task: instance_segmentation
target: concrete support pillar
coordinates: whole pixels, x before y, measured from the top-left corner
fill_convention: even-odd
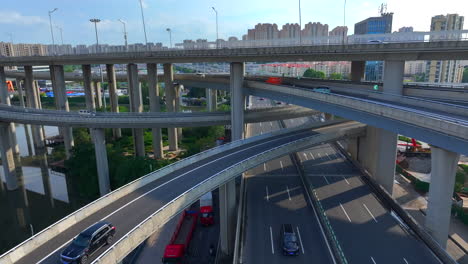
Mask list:
[[[96,110],[96,106],[93,94],[92,75],[91,69],[91,65],[82,65],[83,78],[85,97],[86,109],[89,111],[93,112]]]
[[[431,148],[431,176],[429,194],[427,213],[425,225],[429,232],[442,248],[446,249],[450,223],[450,216],[457,166],[460,154],[433,146]]]
[[[207,110],[210,112],[216,111],[217,107],[217,90],[213,89],[206,89],[206,96]]]
[[[98,108],[102,108],[103,106],[101,86],[101,82],[94,82],[94,87],[96,98],[95,96],[96,103],[96,107]]]
[[[227,183],[219,188],[220,200],[220,229],[221,249],[224,254],[231,255],[233,251],[234,245],[236,224],[236,220],[235,216],[236,212],[236,185],[234,180]],[[230,80],[231,102],[231,134],[232,141],[243,139],[244,135],[244,117],[245,99],[243,93],[244,65],[243,63],[233,62],[230,67]]]
[[[174,86],[175,92],[175,112],[181,112],[181,93],[184,88],[185,87],[181,84],[178,84]],[[177,133],[177,137],[178,141],[182,139],[182,128],[180,127],[176,129]]]
[[[110,185],[109,174],[107,154],[104,129],[98,129],[92,128],[92,134],[94,142],[96,159],[99,185],[100,195],[102,196],[110,192]]]
[[[158,84],[157,67],[157,63],[147,63],[148,84],[149,96],[150,112],[161,112],[160,101]],[[163,152],[162,135],[161,128],[152,128],[152,142],[153,146],[154,158],[160,159],[164,156]]]
[[[380,128],[368,126],[366,132],[366,136],[359,139],[358,160],[369,172],[377,183],[378,183],[391,195],[393,191],[397,145],[397,134]]]
[[[127,72],[129,92],[130,98],[131,112],[142,112],[143,110],[142,96],[141,87],[138,78],[138,70],[136,64],[127,64]],[[143,133],[143,129],[137,128],[132,129],[133,133],[134,146],[135,150],[135,155],[141,157],[145,156],[144,140]]]
[[[118,113],[119,112],[118,103],[117,84],[114,65],[112,64],[106,64],[106,69],[108,81],[108,88],[110,101],[111,111],[112,112]],[[114,139],[120,138],[121,136],[121,130],[120,128],[117,128],[113,129],[113,135]]]
[[[23,93],[22,79],[20,78],[16,78],[16,84],[19,98],[21,107],[25,107],[24,92]]]
[[[383,90],[383,92],[388,93],[400,95],[404,94],[403,93],[403,80],[405,61],[392,61],[388,60],[384,62]]]
[[[64,69],[62,65],[51,65],[50,68],[51,77],[52,81],[52,85],[57,104],[56,106],[58,110],[69,111],[69,107],[66,92],[65,80],[64,75]],[[72,148],[74,144],[73,140],[72,127],[59,127],[60,134],[61,134],[64,140],[65,149],[66,153],[66,159],[70,158]]]
[[[364,77],[365,67],[365,61],[352,61],[351,64],[351,75],[350,77],[351,81],[356,82],[360,82],[363,77]]]
[[[39,109],[38,101],[36,97],[34,97],[38,94],[34,92],[34,82],[33,75],[32,66],[24,66],[25,76],[24,85],[25,89],[26,101],[26,106],[32,108]],[[46,147],[44,141],[45,135],[41,126],[35,125],[31,125],[31,130],[33,138],[33,144],[35,149],[35,153],[41,152],[42,149]]]
[[[176,93],[173,82],[174,82],[173,71],[172,64],[168,63],[163,65],[164,69],[164,76],[165,88],[166,102],[167,112],[176,112],[176,102],[175,104],[176,97]],[[169,150],[172,151],[178,151],[178,147],[177,128],[168,128]]]

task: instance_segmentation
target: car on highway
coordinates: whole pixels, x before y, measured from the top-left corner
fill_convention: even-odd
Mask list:
[[[382,44],[385,43],[381,40],[370,40],[369,39],[368,44]]]
[[[315,92],[327,93],[331,93],[331,89],[329,87],[323,86],[318,86],[320,87],[316,87],[312,89]]]
[[[282,224],[281,229],[281,242],[283,255],[288,256],[295,256],[299,255],[299,251],[300,249],[298,239],[296,234],[291,224]]]
[[[77,112],[81,115],[88,116],[95,116],[95,113],[88,110],[82,109]]]
[[[88,263],[89,257],[99,249],[104,246],[111,244],[117,228],[110,223],[105,221],[101,221],[94,224],[83,231],[76,237],[73,239],[72,243],[65,248],[61,254],[60,258],[62,263],[67,264],[84,264]]]

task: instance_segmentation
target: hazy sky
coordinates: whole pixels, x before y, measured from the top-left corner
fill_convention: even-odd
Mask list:
[[[48,16],[48,10],[59,8],[52,16],[53,24],[63,28],[63,38],[65,43],[76,44],[91,44],[95,43],[94,27],[88,20],[95,17],[103,20],[98,26],[100,43],[123,44],[122,24],[116,20],[120,18],[127,21],[127,27],[129,43],[144,43],[139,0],[0,0],[0,41],[10,41],[10,32],[15,43],[52,43],[51,39]],[[173,32],[173,42],[180,42],[184,39],[207,38],[212,41],[216,38],[215,17],[212,6],[219,11],[219,33],[221,38],[235,36],[239,38],[257,23],[276,23],[280,26],[289,22],[298,22],[298,0],[292,0],[223,0],[143,0],[144,10],[147,27],[148,41],[168,43],[169,39],[166,28],[170,27]],[[438,14],[457,13],[468,18],[468,0],[387,0],[388,12],[394,12],[393,32],[403,26],[412,26],[418,31],[429,31],[431,17]],[[328,24],[330,29],[343,24],[343,10],[344,0],[302,0],[302,23],[319,22]],[[383,0],[347,0],[346,13],[346,24],[353,33],[355,23],[371,16],[378,16],[378,7]],[[61,43],[59,30],[54,26],[55,43]]]

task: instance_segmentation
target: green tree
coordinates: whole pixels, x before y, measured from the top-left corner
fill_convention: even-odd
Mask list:
[[[463,72],[463,76],[462,81],[464,83],[468,83],[468,67],[465,67]]]
[[[325,73],[321,72],[322,71],[317,71],[313,69],[308,69],[304,72],[303,77],[315,78],[322,79],[326,78],[325,77]]]
[[[416,82],[424,82],[425,80],[425,73],[419,73],[414,75],[415,81]]]
[[[334,80],[342,80],[343,78],[343,76],[339,73],[331,73],[329,77],[329,79]]]
[[[187,96],[193,98],[198,98],[205,97],[206,95],[206,89],[200,88],[191,87],[188,92]]]

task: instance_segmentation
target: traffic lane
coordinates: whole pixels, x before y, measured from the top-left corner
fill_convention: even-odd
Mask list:
[[[350,263],[363,263],[370,260],[379,263],[395,263],[412,260],[410,263],[439,263],[430,250],[412,236],[404,231],[372,193],[372,191],[367,185],[363,183],[359,176],[346,177],[328,176],[308,176],[312,183],[332,225]],[[355,238],[360,236],[360,244],[355,244]],[[363,248],[366,250],[366,254],[362,254]],[[396,252],[387,249],[393,248]],[[326,170],[321,172],[326,174]]]
[[[280,177],[253,177],[246,179],[246,195],[247,201],[246,216],[248,220],[246,226],[246,236],[244,248],[244,261],[248,263],[310,263],[312,257],[316,263],[332,263],[327,247],[319,228],[318,223],[304,194],[302,183],[298,177]],[[282,223],[291,223],[300,236],[304,252],[301,251],[299,256],[283,256],[282,252],[280,234],[280,228]]]
[[[135,226],[157,210],[163,205],[177,196],[208,177],[248,157],[288,142],[292,139],[296,139],[310,135],[314,132],[303,132],[301,133],[294,133],[290,136],[285,136],[268,141],[263,142],[245,149],[240,149],[236,151],[223,154],[218,160],[212,159],[206,160],[191,170],[185,169],[174,172],[165,177],[166,181],[164,184],[158,185],[143,196],[110,216],[111,217],[101,216],[104,219],[113,222],[119,231],[117,233],[114,241],[118,240],[121,235],[125,234]],[[50,263],[56,262],[59,258],[60,253],[69,241],[80,232],[93,223],[102,219],[100,218],[94,218],[95,222],[91,222],[87,225],[82,225],[82,229],[67,237],[60,236],[63,242],[55,247],[48,245],[47,251],[42,251],[38,252],[42,257],[35,259],[28,259],[26,263],[37,262]],[[57,249],[55,253],[43,259],[42,258]],[[126,220],[121,222],[121,217]],[[20,262],[26,261],[25,257]],[[133,212],[138,212],[138,214],[132,213]]]

